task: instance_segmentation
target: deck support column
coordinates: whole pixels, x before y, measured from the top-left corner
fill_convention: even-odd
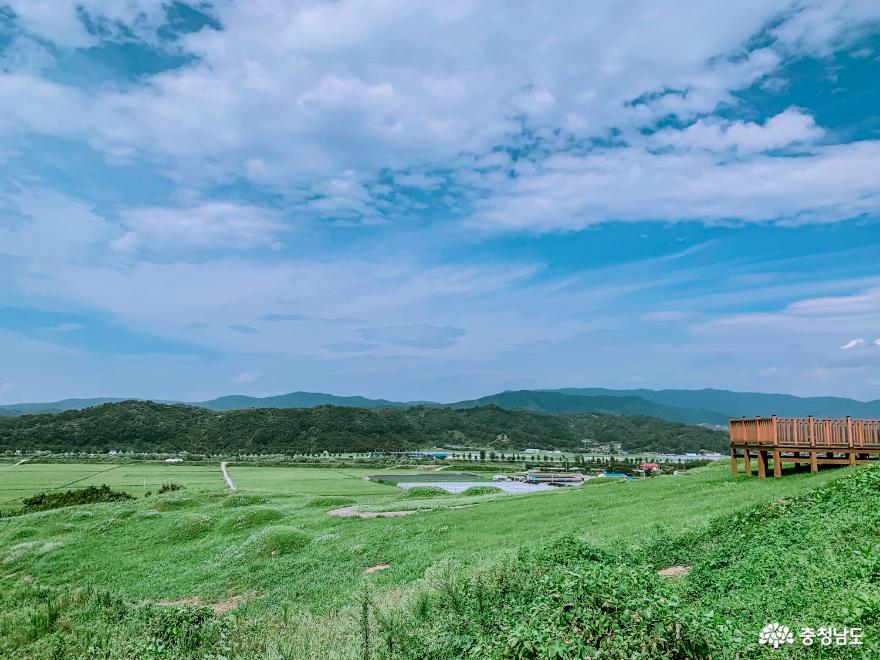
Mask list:
[[[743,449],[744,465],[744,469],[746,476],[752,476],[751,460],[750,451],[748,447]]]
[[[811,472],[815,473],[819,471],[817,456],[817,452],[814,450],[810,452],[810,466]]]
[[[773,449],[773,457],[774,463],[773,467],[774,477],[779,479],[781,476],[781,452],[777,449]]]
[[[767,452],[761,449],[759,449],[757,453],[758,476],[762,479],[766,478],[767,458]]]
[[[731,445],[730,449],[731,465],[732,475],[738,475],[738,465],[737,452],[736,448]]]

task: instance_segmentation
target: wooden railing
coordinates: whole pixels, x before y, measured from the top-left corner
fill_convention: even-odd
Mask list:
[[[730,440],[732,445],[781,446],[785,447],[854,448],[880,448],[880,420],[867,420],[847,418],[841,419],[816,418],[812,417],[800,418],[778,418],[774,416],[767,418],[746,418],[730,420]]]

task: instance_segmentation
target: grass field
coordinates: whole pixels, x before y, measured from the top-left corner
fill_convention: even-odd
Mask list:
[[[0,508],[8,508],[20,505],[22,499],[43,491],[62,490],[105,484],[133,495],[142,496],[146,490],[155,490],[164,483],[177,482],[199,490],[221,490],[225,488],[218,466],[175,464],[170,465],[138,463],[117,464],[99,463],[28,463],[0,468]]]
[[[714,520],[755,504],[793,496],[839,478],[846,470],[790,475],[780,480],[733,477],[727,465],[710,466],[682,475],[521,495],[439,498],[436,510],[403,517],[366,519],[329,517],[326,510],[353,502],[370,511],[434,507],[430,501],[410,502],[399,489],[361,479],[373,470],[232,466],[228,469],[239,490],[233,495],[225,488],[217,466],[126,464],[26,464],[0,468],[0,498],[8,505],[40,490],[106,483],[139,497],[136,501],[73,507],[0,520],[0,574],[23,590],[39,588],[53,594],[74,594],[80,588],[98,589],[128,604],[185,599],[214,604],[236,598],[235,619],[257,629],[273,629],[272,635],[236,637],[234,654],[282,657],[320,657],[331,649],[341,657],[358,657],[355,615],[358,594],[366,587],[379,599],[394,599],[441,570],[470,571],[520,548],[538,546],[556,537],[571,534],[602,547],[634,548],[662,536],[704,529]],[[84,647],[95,626],[75,619],[61,628],[51,627],[31,640],[14,636],[0,643],[0,653],[38,657],[61,638],[69,649]],[[19,601],[0,598],[0,634],[17,628],[32,606],[33,593]],[[143,498],[143,492],[169,480],[185,485],[185,491]],[[109,632],[101,648],[111,655],[124,653],[122,642]],[[366,575],[365,569],[382,564],[388,568]],[[450,501],[473,506],[448,508]]]

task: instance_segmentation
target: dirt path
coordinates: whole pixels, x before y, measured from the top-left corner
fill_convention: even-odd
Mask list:
[[[26,458],[25,458],[11,465],[0,466],[1,467],[15,467],[24,463],[28,461],[30,459]]]
[[[227,471],[227,462],[221,462],[220,467],[222,474],[224,480],[227,485],[231,491],[236,491],[237,489],[235,484],[231,478]]]
[[[419,513],[426,513],[431,511],[435,511],[459,509],[471,507],[477,505],[477,503],[469,503],[445,507],[439,507],[435,509],[415,509],[399,511],[372,512],[366,511],[360,511],[357,505],[342,507],[328,511],[327,515],[338,517],[354,517],[365,518],[388,517],[396,517],[409,515]]]
[[[409,515],[418,513],[418,510],[378,512],[360,512],[356,506],[347,506],[328,511],[327,515],[339,517],[356,517],[365,518],[388,517],[395,517]]]

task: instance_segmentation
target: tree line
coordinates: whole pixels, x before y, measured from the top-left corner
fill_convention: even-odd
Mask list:
[[[597,444],[619,444],[624,451],[682,451],[719,450],[726,447],[726,436],[713,430],[647,417],[610,415],[599,413],[553,414],[503,409],[495,406],[461,409],[426,407],[364,409],[329,405],[294,409],[256,408],[218,412],[192,406],[139,401],[105,404],[81,410],[0,418],[0,451],[105,452],[194,452],[210,454],[246,453],[259,454],[303,454],[415,450],[431,446],[493,448],[497,450],[520,450],[526,448],[573,450]]]

